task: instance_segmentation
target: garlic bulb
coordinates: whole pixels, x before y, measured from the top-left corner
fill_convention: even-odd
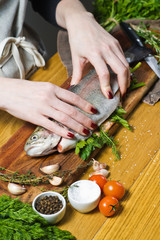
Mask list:
[[[64,180],[60,177],[54,176],[53,177],[52,179],[49,179],[49,182],[54,186],[59,186],[63,181]]]
[[[100,170],[100,163],[94,159],[93,160],[93,170],[96,171]]]
[[[101,163],[97,161],[94,159],[93,160],[93,170],[96,171],[100,170],[101,169],[105,169],[107,167],[106,163]]]
[[[100,170],[93,172],[88,176],[91,177],[93,175],[102,175],[106,177],[108,176],[110,172],[108,170],[104,169],[100,169]]]
[[[99,168],[102,169],[106,169],[107,165],[106,163],[100,163]]]
[[[56,163],[56,164],[45,166],[39,169],[44,173],[47,174],[51,174],[59,170],[60,167],[59,163]]]
[[[18,184],[13,183],[9,183],[8,186],[8,188],[9,192],[13,194],[14,195],[20,195],[26,192],[27,189],[25,187]]]

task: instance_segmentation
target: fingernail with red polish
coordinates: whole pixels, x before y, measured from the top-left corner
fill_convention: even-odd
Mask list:
[[[92,122],[91,124],[91,128],[96,129],[98,127],[97,124],[96,124]]]
[[[74,88],[75,84],[72,85],[69,85],[67,88],[67,90],[71,90],[73,86]]]
[[[85,128],[84,127],[83,132],[85,135],[89,135],[90,133],[91,132],[87,129]]]
[[[91,107],[91,112],[95,114],[98,112],[96,108]]]
[[[75,137],[73,133],[69,132],[68,132],[67,136],[71,138],[74,138]]]
[[[66,88],[69,89],[71,85],[69,84],[70,85]]]
[[[111,91],[108,91],[107,94],[109,99],[113,99],[113,95]]]
[[[125,92],[122,96],[122,97],[123,102],[126,98],[126,94]]]

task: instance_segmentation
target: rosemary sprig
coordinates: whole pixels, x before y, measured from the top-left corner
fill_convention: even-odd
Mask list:
[[[155,31],[148,29],[146,25],[144,23],[141,23],[137,26],[132,24],[133,29],[137,32],[137,34],[145,40],[145,44],[149,44],[155,51],[156,53],[155,57],[157,57],[159,64],[160,62],[160,34],[155,32]]]

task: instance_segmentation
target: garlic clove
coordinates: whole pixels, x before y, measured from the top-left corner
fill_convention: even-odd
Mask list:
[[[90,177],[94,175],[102,175],[106,177],[108,177],[108,176],[110,172],[108,170],[104,169],[100,169],[100,170],[93,172],[88,176]]]
[[[10,182],[8,185],[8,189],[11,194],[16,195],[20,195],[26,192],[27,190],[25,187],[18,184],[12,183]]]
[[[107,165],[106,163],[100,163],[100,167],[99,165],[100,169],[106,169]]]
[[[51,174],[59,170],[60,167],[59,163],[56,163],[56,164],[45,166],[39,169],[44,173],[47,174]]]
[[[100,170],[100,163],[94,159],[93,160],[93,170],[96,171]]]
[[[59,186],[63,181],[64,180],[60,177],[55,176],[54,175],[52,179],[49,179],[50,184],[52,184],[54,186]]]
[[[106,177],[108,177],[110,172],[107,170],[105,169],[101,169],[99,170],[100,174],[101,174]]]

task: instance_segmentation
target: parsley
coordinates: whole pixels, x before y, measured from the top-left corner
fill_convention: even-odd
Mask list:
[[[16,198],[17,199],[12,199],[8,196],[7,195],[4,195],[0,196],[0,240],[33,240],[31,239],[38,240],[66,240],[75,239],[75,237],[71,235],[68,231],[64,231],[55,226],[50,226],[45,219],[44,219],[39,215],[35,212],[29,204],[22,203],[21,201]]]
[[[108,134],[101,130],[100,129],[100,134],[98,137],[97,135],[93,133],[91,137],[90,137],[86,140],[81,141],[77,143],[75,150],[75,153],[80,155],[79,156],[83,159],[81,160],[87,160],[92,152],[97,148],[102,148],[104,145],[105,144],[113,148],[112,149],[112,150],[116,157],[116,160],[119,160],[120,158],[119,152],[116,146],[117,144],[117,142],[112,138],[114,137],[109,137]]]
[[[118,142],[114,141],[114,138],[109,136],[108,133],[105,132],[105,129],[103,132],[103,123],[100,128],[99,137],[98,135],[93,133],[91,137],[86,140],[79,141],[76,146],[75,150],[75,154],[79,154],[79,155],[82,159],[83,160],[87,160],[93,151],[97,148],[102,148],[105,144],[108,146],[112,147],[112,151],[116,158],[116,160],[119,160],[120,158],[119,150],[117,148],[117,143]],[[126,111],[120,106],[119,106],[110,117],[109,121],[115,122],[120,124],[127,128],[128,130],[132,131],[132,128],[124,117],[124,114],[126,114]]]
[[[127,113],[120,105],[111,116],[111,118],[110,116],[112,122],[115,122],[120,124],[129,130],[132,131],[132,129],[128,122],[124,117],[123,115]]]

